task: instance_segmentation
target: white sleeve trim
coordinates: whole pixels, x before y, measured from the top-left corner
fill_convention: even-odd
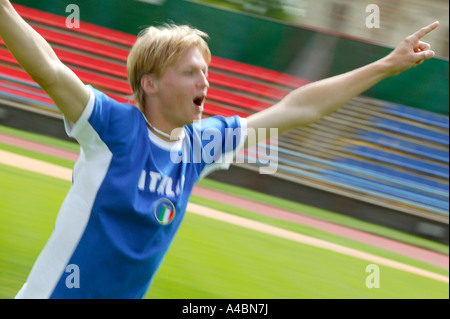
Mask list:
[[[247,137],[247,119],[241,117],[240,119],[241,131],[242,129],[241,135],[241,139],[238,144],[234,153],[236,154],[236,152],[240,150],[244,147]]]
[[[67,135],[74,138],[78,140],[78,139],[82,133],[83,129],[88,122],[93,110],[95,102],[95,95],[91,87],[87,86],[89,90],[89,99],[80,117],[76,123],[73,122],[64,117],[64,124]]]

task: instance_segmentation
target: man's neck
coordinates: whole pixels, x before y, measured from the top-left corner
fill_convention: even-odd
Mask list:
[[[180,127],[173,129],[169,132],[164,131],[159,129],[149,121],[145,115],[144,114],[144,118],[146,121],[148,128],[159,137],[164,140],[170,142],[181,140],[185,137],[184,128]]]

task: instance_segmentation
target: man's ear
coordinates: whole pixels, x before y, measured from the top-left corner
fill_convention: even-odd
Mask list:
[[[158,83],[157,79],[153,76],[149,74],[144,74],[141,78],[141,86],[143,90],[146,95],[152,95],[158,92]]]

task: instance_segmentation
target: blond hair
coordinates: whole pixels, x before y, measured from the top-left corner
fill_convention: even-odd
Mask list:
[[[149,27],[140,32],[137,40],[130,51],[127,62],[128,79],[134,94],[134,99],[138,108],[142,111],[145,105],[145,100],[143,91],[141,85],[141,79],[144,74],[150,74],[159,79],[162,75],[167,67],[173,64],[189,49],[193,47],[199,48],[202,53],[206,63],[209,65],[211,58],[211,54],[208,45],[205,40],[209,35],[197,29],[184,25],[180,26],[171,24],[167,24],[160,27]]]

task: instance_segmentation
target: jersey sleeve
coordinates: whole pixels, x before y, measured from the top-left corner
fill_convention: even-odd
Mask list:
[[[133,106],[129,104],[119,103],[102,92],[88,85],[90,92],[90,96],[87,104],[79,119],[74,123],[64,118],[65,129],[68,136],[76,139],[85,153],[95,152],[95,146],[101,143],[105,144],[111,152],[127,152],[127,147],[138,133],[139,127],[145,124],[139,111]]]
[[[237,150],[243,147],[246,137],[247,124],[246,119],[238,116],[228,117],[215,116],[196,122],[191,126],[192,134],[192,155],[194,163],[199,163],[198,170],[200,179],[216,170],[223,169],[228,169],[234,158]]]

